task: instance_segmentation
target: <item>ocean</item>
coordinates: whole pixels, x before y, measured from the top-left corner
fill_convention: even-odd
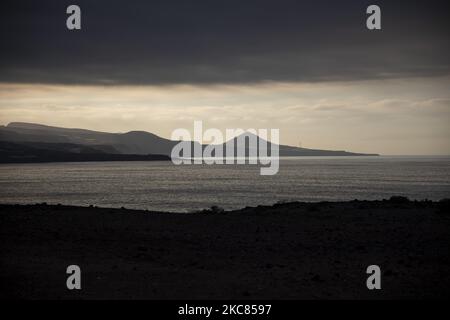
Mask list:
[[[270,205],[280,201],[338,201],[358,199],[363,200],[387,199],[394,195],[405,196],[411,199],[425,199],[438,200],[450,197],[450,157],[400,156],[390,157],[309,157],[281,158],[279,173],[273,176],[260,176],[259,165],[184,165],[176,166],[169,162],[96,162],[74,163],[12,164],[0,164],[0,203],[25,204],[40,203],[74,205],[93,205],[105,207],[119,207],[178,212],[187,212],[217,206],[227,209],[237,209],[247,206]]]

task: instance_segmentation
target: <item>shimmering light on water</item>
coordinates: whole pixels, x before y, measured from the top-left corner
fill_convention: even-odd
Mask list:
[[[77,205],[94,205],[106,207],[120,207],[170,211],[189,211],[218,205],[227,209],[294,200],[307,201],[367,199],[379,199],[388,198],[394,195],[402,195],[414,199],[430,199],[437,200],[450,197],[450,158],[444,157],[307,157],[285,159],[281,160],[279,173],[274,176],[261,176],[257,165],[188,165],[176,166],[169,162],[107,162],[83,163],[15,164],[0,165],[0,203],[36,203],[41,202]]]

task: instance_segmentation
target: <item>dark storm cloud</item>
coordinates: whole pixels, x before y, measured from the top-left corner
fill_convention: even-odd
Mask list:
[[[278,1],[187,0],[169,1],[91,1],[72,0],[36,1],[13,0],[2,3],[1,23],[0,82],[101,84],[248,83],[266,81],[322,81],[449,75],[448,6],[445,1],[385,1]],[[382,8],[382,31],[370,31],[365,28],[366,7],[374,2]],[[77,3],[82,9],[82,31],[70,31],[66,29],[66,6]]]

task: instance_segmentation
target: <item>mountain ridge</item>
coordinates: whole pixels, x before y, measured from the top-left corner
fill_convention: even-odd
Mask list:
[[[18,142],[63,143],[67,143],[92,147],[99,146],[107,146],[121,154],[132,154],[141,155],[154,154],[170,156],[172,149],[179,141],[167,139],[150,132],[139,130],[130,131],[123,133],[111,133],[78,128],[66,128],[33,123],[19,122],[12,122],[5,126],[0,126],[0,141]],[[279,144],[279,156],[378,156],[378,154],[371,154],[350,152],[341,150],[326,150],[302,148]],[[226,145],[232,141],[230,140],[221,145],[226,151]],[[251,148],[246,145],[245,149],[246,155]],[[246,131],[243,135],[253,135]],[[199,143],[191,141],[192,145]],[[235,142],[238,137],[231,139]],[[255,136],[259,139],[263,140],[261,137]],[[207,145],[202,145],[203,149]]]

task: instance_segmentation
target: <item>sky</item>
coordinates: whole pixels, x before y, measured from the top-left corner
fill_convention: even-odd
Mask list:
[[[167,138],[177,128],[192,129],[194,120],[203,120],[204,127],[225,128],[280,128],[280,143],[303,147],[398,155],[450,154],[450,80],[448,4],[444,1],[325,1],[321,0],[309,1],[233,1],[169,1],[42,1],[6,0],[0,15],[0,124],[21,121],[113,132],[146,130]],[[381,7],[382,29],[373,31],[366,29],[366,7],[375,3]],[[66,27],[66,7],[75,3],[81,7],[81,30],[69,31]]]

